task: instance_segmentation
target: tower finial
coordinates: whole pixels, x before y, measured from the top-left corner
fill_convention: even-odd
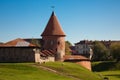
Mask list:
[[[51,6],[51,8],[53,9],[53,13],[54,11],[55,6]]]

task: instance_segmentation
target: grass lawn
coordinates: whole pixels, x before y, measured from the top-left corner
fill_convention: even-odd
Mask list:
[[[29,64],[31,63],[26,64],[28,63],[0,63],[0,80],[74,80],[68,77],[59,75],[48,71],[43,70],[39,68],[33,67],[33,65],[32,67],[33,63]]]
[[[102,77],[108,77],[109,79],[110,80],[120,80],[120,62],[108,61],[104,62],[93,62],[92,65],[93,71],[96,71],[94,72]]]
[[[51,68],[64,74],[65,75],[69,75],[73,76],[82,80],[102,80],[99,76],[92,72],[77,64],[73,63],[67,63],[63,62],[65,63],[59,62],[53,62],[55,63],[51,62],[46,63],[41,65],[44,66]]]
[[[53,62],[49,62],[44,64],[26,63],[0,63],[0,80],[77,80],[75,79],[80,80],[101,80],[101,78],[96,74],[84,68],[79,65],[71,63],[54,62]],[[39,67],[40,65],[48,67],[53,69],[63,74],[63,75],[56,74],[56,73],[45,70]],[[74,77],[69,77],[72,76]]]
[[[120,71],[104,71],[102,72],[96,72],[96,74],[101,75],[103,75],[100,77],[108,77],[109,79],[110,80],[120,80]]]

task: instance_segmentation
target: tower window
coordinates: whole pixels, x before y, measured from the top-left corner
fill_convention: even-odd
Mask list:
[[[60,42],[58,40],[58,45],[60,45]]]

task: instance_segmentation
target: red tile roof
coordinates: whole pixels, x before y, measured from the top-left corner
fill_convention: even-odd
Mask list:
[[[53,50],[44,50],[42,51],[41,52],[41,56],[54,56],[55,55],[55,51]]]
[[[52,14],[45,29],[43,33],[42,32],[41,36],[65,36],[65,34],[62,29],[53,11]]]
[[[19,38],[8,42],[1,45],[0,46],[1,47],[37,47],[37,46],[22,39]]]

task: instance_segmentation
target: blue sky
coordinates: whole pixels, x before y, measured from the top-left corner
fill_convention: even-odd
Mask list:
[[[66,35],[66,40],[70,41],[71,43],[75,43],[81,40],[87,39],[90,40],[120,40],[120,0],[0,0],[0,42],[5,42],[18,38],[41,38],[41,36],[40,36],[44,29],[49,19],[53,9],[51,9],[51,6],[55,5],[55,9],[54,10],[59,21],[63,29],[67,36]]]

